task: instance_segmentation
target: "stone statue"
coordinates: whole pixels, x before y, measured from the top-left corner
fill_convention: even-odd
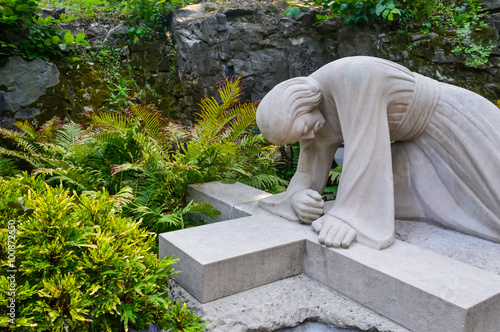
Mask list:
[[[398,64],[377,58],[359,56],[345,58],[331,62],[307,77],[297,77],[281,83],[272,89],[262,100],[257,111],[257,123],[263,135],[274,144],[288,144],[300,141],[300,153],[297,171],[286,192],[268,197],[258,202],[261,207],[288,219],[310,224],[319,235],[319,242],[329,246],[347,248],[354,241],[378,249],[389,247],[394,239],[395,218],[432,220],[446,227],[500,243],[500,110],[486,99],[472,92],[452,85],[441,83],[413,72]],[[324,213],[324,203],[320,195],[325,187],[335,151],[343,141],[345,146],[343,171],[334,207]]]

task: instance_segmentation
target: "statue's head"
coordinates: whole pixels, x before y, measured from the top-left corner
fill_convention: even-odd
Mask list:
[[[258,107],[256,116],[257,124],[264,137],[274,144],[287,144],[294,143],[301,139],[314,137],[314,134],[324,126],[325,122],[324,118],[318,108],[322,100],[322,96],[321,91],[317,83],[314,79],[307,77],[298,77],[287,80],[281,83],[276,86],[263,98]]]

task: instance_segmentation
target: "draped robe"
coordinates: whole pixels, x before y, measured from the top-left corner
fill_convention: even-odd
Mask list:
[[[259,206],[289,219],[299,221],[290,204],[293,194],[306,189],[312,189],[320,193],[324,190],[335,151],[343,141],[345,146],[343,170],[335,204],[327,214],[344,222],[355,229],[357,242],[379,249],[387,247],[393,242],[395,218],[431,220],[459,231],[500,243],[500,110],[484,98],[472,92],[452,85],[441,83],[413,72],[395,63],[381,59],[361,56],[340,59],[324,66],[309,76],[317,82],[324,98],[319,108],[327,124],[313,139],[301,140],[298,167],[286,192],[272,196],[260,201]]]

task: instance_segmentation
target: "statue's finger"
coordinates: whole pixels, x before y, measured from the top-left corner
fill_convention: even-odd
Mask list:
[[[341,245],[343,240],[349,229],[349,227],[345,225],[340,225],[342,226],[339,226],[337,231],[334,235],[332,241],[332,246],[335,248],[339,248]]]
[[[309,224],[311,223],[320,217],[322,213],[318,211],[306,211],[301,214],[301,220],[305,221],[306,220],[310,220]]]
[[[318,218],[323,214],[324,210],[322,207],[308,206],[301,210],[304,215],[308,214],[311,215],[315,215],[317,219]]]
[[[354,242],[356,235],[356,234],[355,230],[351,229],[350,229],[344,238],[341,245],[343,249],[344,248],[346,249]]]
[[[336,242],[336,238],[341,231],[342,226],[338,223],[333,223],[332,227],[329,230],[325,238],[324,242],[326,246],[338,248],[339,244]]]
[[[333,223],[329,221],[325,221],[323,224],[318,236],[319,242],[322,244],[326,243],[325,242],[325,240],[330,230],[333,226]]]
[[[317,233],[319,233],[321,230],[323,226],[324,222],[324,218],[319,218],[314,221],[311,226],[312,226],[313,230]]]
[[[322,196],[317,192],[313,190],[308,190],[307,193],[307,195],[317,201],[320,200],[322,200]]]

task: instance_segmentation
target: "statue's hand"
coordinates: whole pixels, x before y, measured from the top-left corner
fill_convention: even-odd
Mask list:
[[[296,193],[292,198],[291,205],[298,218],[303,222],[307,224],[311,224],[315,220],[319,218],[324,212],[324,201],[319,193],[311,189],[307,189]]]
[[[356,231],[351,227],[345,223],[327,214],[324,215],[324,216],[316,220],[312,223],[312,227],[319,235],[319,242],[329,247],[342,248],[347,248],[354,242],[356,235]]]

